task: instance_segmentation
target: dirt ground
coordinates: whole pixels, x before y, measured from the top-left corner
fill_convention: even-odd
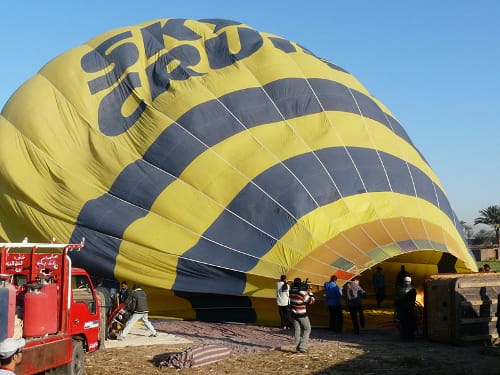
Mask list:
[[[293,334],[291,330],[283,330],[279,328],[231,323],[210,323],[194,321],[152,320],[158,331],[165,332],[190,340],[194,344],[157,345],[153,345],[106,349],[87,355],[85,373],[89,375],[128,374],[227,374],[435,374],[473,375],[478,374],[500,374],[500,346],[492,345],[479,345],[464,347],[459,347],[448,344],[433,342],[421,336],[413,342],[404,342],[399,339],[398,332],[388,315],[382,311],[366,311],[367,327],[358,335],[353,335],[348,316],[344,315],[345,327],[343,334],[336,334],[322,328],[313,328],[307,354],[297,354],[293,349]],[[179,369],[159,367],[159,363],[170,354],[183,351],[190,347],[196,347],[205,344],[216,344],[231,347],[231,356],[221,361],[194,368]]]

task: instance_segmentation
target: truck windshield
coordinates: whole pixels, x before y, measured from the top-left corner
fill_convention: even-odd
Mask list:
[[[95,312],[96,306],[94,298],[92,291],[90,287],[90,283],[89,279],[85,276],[79,275],[72,275],[72,285],[73,299],[76,304],[80,302],[86,304],[90,312],[94,314]]]

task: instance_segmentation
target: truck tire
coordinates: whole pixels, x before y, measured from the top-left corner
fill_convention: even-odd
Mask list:
[[[82,342],[77,340],[72,340],[72,362],[67,364],[51,370],[45,371],[45,375],[84,375],[85,358],[85,354]]]
[[[82,342],[77,340],[73,340],[72,349],[72,363],[68,364],[68,368],[67,375],[84,375],[85,359],[85,353]]]

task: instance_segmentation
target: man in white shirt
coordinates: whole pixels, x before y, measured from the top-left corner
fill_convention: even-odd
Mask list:
[[[280,280],[276,284],[276,298],[280,316],[281,322],[281,327],[284,329],[291,328],[291,321],[289,305],[289,294],[290,286],[288,285],[288,281],[286,275],[281,275]]]

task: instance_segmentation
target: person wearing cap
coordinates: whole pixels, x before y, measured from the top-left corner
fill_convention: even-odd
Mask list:
[[[405,276],[402,285],[398,290],[395,300],[396,309],[399,317],[401,338],[406,341],[413,341],[415,337],[416,319],[415,309],[416,295],[416,289],[412,284],[412,280],[410,276]]]
[[[15,375],[15,369],[18,364],[22,361],[22,350],[25,345],[25,341],[23,338],[17,339],[11,338],[7,338],[0,342],[0,375]]]

